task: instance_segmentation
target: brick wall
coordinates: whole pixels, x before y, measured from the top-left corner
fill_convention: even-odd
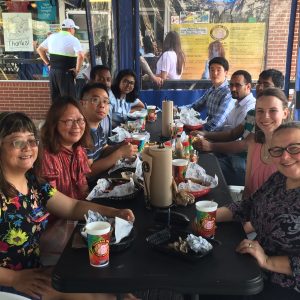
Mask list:
[[[31,118],[39,120],[45,118],[45,115],[50,105],[50,100],[49,83],[44,81],[0,81],[0,111],[19,111],[27,113]]]
[[[266,64],[265,68],[274,68],[279,70],[285,73],[286,61],[286,57],[288,37],[289,26],[291,5],[292,0],[281,1],[283,0],[270,0],[270,6],[269,27],[267,43],[266,50]],[[298,40],[299,18],[300,0],[298,0],[296,21],[293,48],[292,64],[291,73],[291,80],[295,80],[296,66],[297,46]]]
[[[26,113],[34,119],[44,119],[46,113],[51,103],[50,99],[48,82],[40,81],[0,81],[0,111],[22,111]],[[270,0],[269,34],[268,32],[266,51],[266,64],[265,68],[275,68],[281,70],[284,74],[286,63],[286,57],[290,12],[291,0]],[[291,80],[295,79],[298,36],[299,22],[300,0],[298,0],[297,14],[295,28],[291,75]]]

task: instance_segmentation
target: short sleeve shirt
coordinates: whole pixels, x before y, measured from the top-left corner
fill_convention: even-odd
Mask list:
[[[59,31],[59,32],[51,34],[48,38],[41,43],[41,47],[48,49],[49,54],[53,54],[65,56],[76,57],[78,53],[82,51],[82,48],[80,43],[79,40],[70,33],[66,31]]]
[[[38,184],[33,175],[29,175],[28,180],[28,195],[20,193],[16,196],[12,198],[7,198],[0,189],[0,226],[0,266],[14,270],[18,270],[39,267],[39,242],[41,234],[45,229],[47,222],[48,213],[46,207],[47,201],[55,194],[56,190],[49,183]]]
[[[93,159],[93,161],[98,160],[102,152],[104,147],[107,143],[107,138],[103,129],[100,123],[96,129],[92,127],[90,131],[94,146],[93,149],[89,149],[87,150],[87,154],[89,159]]]

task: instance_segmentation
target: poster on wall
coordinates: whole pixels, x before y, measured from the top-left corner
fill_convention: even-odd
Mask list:
[[[11,52],[26,51],[33,51],[33,36],[32,17],[31,13],[2,13],[3,23],[4,39],[5,51]]]
[[[235,71],[241,69],[247,70],[251,74],[253,78],[257,78],[264,66],[264,47],[266,31],[266,23],[244,23],[200,24],[188,24],[171,24],[171,30],[175,30],[179,33],[181,40],[182,48],[185,54],[186,60],[184,72],[181,78],[199,80],[204,72],[205,66],[208,59],[208,48],[210,43],[217,40],[221,42],[225,50],[227,60],[228,59],[230,68],[228,78]]]

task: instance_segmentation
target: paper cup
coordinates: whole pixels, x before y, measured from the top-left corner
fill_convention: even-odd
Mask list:
[[[218,203],[212,201],[202,200],[204,201],[199,201],[195,203],[196,209],[196,216],[194,224],[194,226],[196,234],[205,237],[212,237],[215,235],[216,223],[216,212],[218,205]]]
[[[176,183],[178,184],[184,181],[185,179],[185,175],[189,161],[185,159],[176,159],[172,160],[172,174]]]
[[[109,243],[111,232],[110,233],[111,227],[110,223],[101,221],[96,221],[98,222],[93,222],[89,223],[85,226],[87,235],[88,246],[89,254],[90,264],[95,267],[103,267],[109,264]]]
[[[152,105],[148,105],[150,106],[147,106],[147,121],[150,122],[155,122],[156,118],[156,114],[155,109],[156,111],[156,106]]]
[[[138,152],[141,152],[143,150],[145,143],[145,137],[146,139],[145,135],[141,134],[135,134],[133,135],[132,136],[132,141],[131,143],[138,146]]]

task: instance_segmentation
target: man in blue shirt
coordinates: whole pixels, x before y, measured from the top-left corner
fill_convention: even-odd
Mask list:
[[[105,134],[102,122],[108,115],[110,103],[108,93],[106,86],[100,83],[89,83],[82,88],[81,97],[80,103],[81,103],[90,128],[91,128],[91,135],[94,145],[94,149],[88,149],[87,154],[91,164],[91,172],[88,176],[92,178],[108,170],[114,166],[117,161],[123,158],[130,158],[137,153],[137,146],[129,143],[125,143],[114,146],[107,145],[107,135]]]
[[[202,97],[189,106],[195,110],[201,113],[201,111],[207,110],[207,122],[204,126],[205,131],[219,131],[223,129],[223,126],[226,121],[229,114],[234,107],[235,102],[232,98],[228,82],[226,78],[229,68],[228,62],[225,58],[221,57],[216,57],[211,59],[209,63],[209,68],[210,76],[212,83],[212,87],[208,89]]]

